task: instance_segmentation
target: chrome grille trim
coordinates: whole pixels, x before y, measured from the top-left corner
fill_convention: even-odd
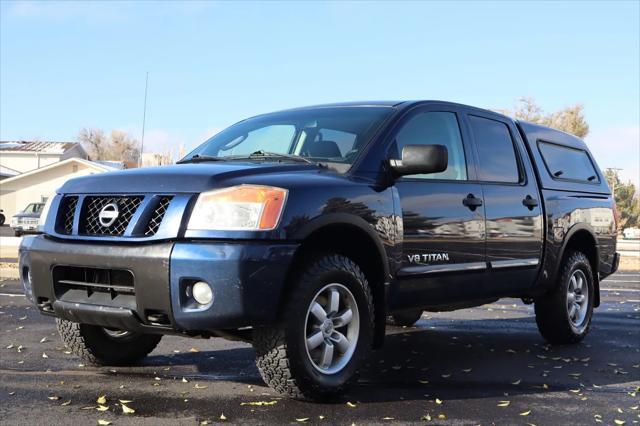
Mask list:
[[[133,216],[140,205],[144,197],[139,195],[133,195],[129,196],[89,196],[85,197],[81,213],[79,234],[83,235],[104,236],[123,236]],[[107,227],[103,226],[100,222],[98,217],[101,210],[106,206],[113,203],[119,207],[119,215],[113,224]]]

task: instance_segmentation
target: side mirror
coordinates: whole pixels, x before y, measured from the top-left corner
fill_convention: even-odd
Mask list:
[[[405,175],[422,174],[437,173],[445,171],[448,166],[448,153],[447,148],[443,145],[405,145],[402,151],[402,160],[390,160],[391,167],[397,175],[401,176]]]

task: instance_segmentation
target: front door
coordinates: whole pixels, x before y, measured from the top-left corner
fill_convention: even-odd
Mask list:
[[[444,172],[431,174],[405,176],[397,179],[395,183],[403,218],[403,256],[397,282],[391,300],[391,309],[431,306],[480,297],[483,292],[483,281],[486,270],[485,253],[485,225],[482,185],[471,181],[475,179],[475,169],[466,165],[474,163],[468,159],[472,154],[460,125],[460,115],[449,106],[440,108],[432,105],[414,111],[404,119],[396,134],[389,153],[390,158],[400,158],[403,145],[436,144],[446,145],[448,152],[448,167]]]
[[[528,288],[534,284],[539,268],[543,239],[543,221],[540,198],[535,180],[535,176],[523,142],[512,122],[490,113],[485,114],[474,111],[466,115],[477,152],[478,161],[477,166],[478,180],[482,182],[485,206],[487,243],[486,250],[486,258],[489,268],[487,287],[494,295],[509,295]]]

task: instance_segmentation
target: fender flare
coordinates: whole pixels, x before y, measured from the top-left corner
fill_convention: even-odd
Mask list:
[[[391,274],[389,264],[389,257],[380,236],[372,225],[360,217],[352,214],[344,213],[329,213],[311,220],[294,233],[293,238],[298,241],[304,241],[308,236],[321,229],[326,227],[338,225],[345,225],[354,227],[368,235],[375,246],[379,257],[382,261],[382,265],[384,273],[384,282],[389,281]]]

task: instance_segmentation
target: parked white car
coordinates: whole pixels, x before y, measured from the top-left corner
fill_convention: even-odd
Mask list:
[[[623,230],[623,238],[626,239],[640,239],[640,228],[627,228]]]

